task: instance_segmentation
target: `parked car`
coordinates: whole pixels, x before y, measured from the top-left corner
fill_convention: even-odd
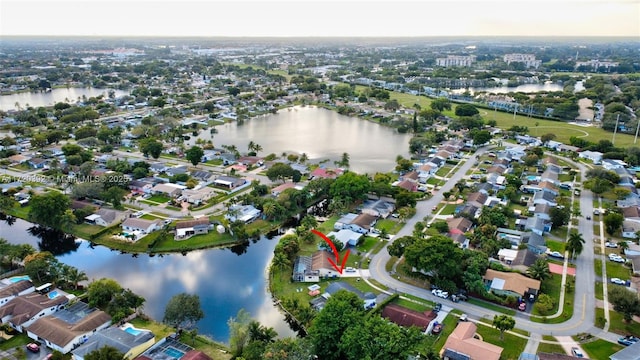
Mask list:
[[[440,290],[441,289],[434,289],[433,291],[432,289],[432,294],[438,297],[443,298],[448,298],[449,294],[448,292]]]
[[[600,215],[600,213],[599,209],[594,209],[593,214],[594,215]]]
[[[623,280],[619,278],[611,278],[610,281],[611,283],[619,285],[626,285],[626,282]]]
[[[637,337],[631,335],[627,335],[629,336],[619,338],[618,341],[618,343],[625,346],[629,346],[640,341],[640,339]]]
[[[438,312],[441,310],[442,306],[442,304],[440,303],[435,303],[433,310],[433,311]]]
[[[442,324],[436,321],[431,331],[432,334],[439,334],[442,330]]]
[[[522,311],[526,311],[526,301],[525,303],[524,301],[520,303],[518,307],[518,310]]]
[[[356,271],[356,269],[352,267],[346,267],[345,270],[345,272],[351,273],[355,273]]]
[[[31,351],[32,352],[36,353],[40,352],[40,346],[38,344],[34,343],[30,343],[26,345],[27,350]]]
[[[550,256],[555,258],[564,259],[563,253],[562,255],[561,253],[557,251],[552,251],[554,252],[549,253],[549,257]]]
[[[572,355],[578,358],[583,358],[584,356],[582,352],[579,348],[575,347],[572,347],[571,349]]]
[[[611,260],[618,263],[625,263],[626,261],[626,259],[620,256],[618,256],[611,259]]]
[[[617,248],[617,243],[613,242],[606,242],[605,245],[605,247],[610,248]]]
[[[467,314],[463,314],[459,317],[459,321],[465,322],[468,321],[468,317]]]

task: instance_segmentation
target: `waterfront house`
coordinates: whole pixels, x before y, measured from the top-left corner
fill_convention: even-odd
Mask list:
[[[104,329],[110,325],[111,321],[111,316],[100,310],[91,308],[85,303],[81,302],[77,302],[72,305],[53,314],[39,318],[32,324],[26,328],[27,336],[36,341],[44,343],[47,347],[65,354],[88,340],[92,336],[94,332]]]
[[[106,227],[111,226],[118,222],[122,221],[131,215],[131,210],[121,211],[101,208],[93,214],[85,217],[85,222],[90,224],[95,225]]]
[[[124,355],[123,360],[130,360],[141,354],[155,343],[155,337],[153,333],[149,331],[142,331],[138,330],[137,333],[129,332],[117,327],[110,327],[96,332],[83,344],[72,351],[74,360],[84,360],[85,356],[90,353],[105,346],[109,346],[115,348]]]
[[[327,178],[334,179],[343,174],[343,170],[339,168],[331,169],[327,169],[319,167],[315,169],[308,175],[311,180],[319,178]]]
[[[320,270],[312,270],[312,256],[298,256],[294,262],[292,280],[296,282],[320,282]]]
[[[57,289],[41,295],[38,291],[15,297],[0,308],[0,323],[7,323],[19,332],[21,332],[32,324],[39,318],[53,313],[62,309],[69,301],[69,297],[74,297],[63,292]]]
[[[32,282],[27,278],[18,281],[10,279],[4,279],[0,281],[0,307],[1,307],[10,301],[19,296],[26,295],[31,293],[35,291],[35,288]]]
[[[150,220],[139,218],[126,218],[121,225],[122,229],[125,231],[134,233],[138,232],[142,234],[148,234],[161,228],[162,224],[161,220]]]
[[[241,221],[245,223],[249,223],[253,221],[258,218],[261,214],[260,210],[251,205],[241,205],[237,204],[230,207],[225,217],[229,222]]]
[[[311,259],[311,266],[310,270],[317,272],[317,275],[321,278],[332,278],[339,277],[340,273],[334,268],[329,260],[330,257],[335,263],[335,255],[331,252],[323,250],[319,250],[312,254]]]
[[[196,235],[201,234],[207,234],[212,227],[212,226],[209,220],[206,216],[200,217],[202,218],[192,220],[178,221],[176,224],[175,236],[175,240],[184,240]]]

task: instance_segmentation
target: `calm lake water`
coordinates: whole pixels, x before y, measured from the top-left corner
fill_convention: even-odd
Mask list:
[[[87,98],[101,95],[108,96],[109,89],[87,88],[56,88],[49,92],[24,92],[0,96],[0,110],[8,111],[9,110],[17,110],[16,101],[23,108],[29,107],[52,106],[58,102],[66,102],[67,100],[71,103],[77,102],[84,94]],[[127,95],[129,92],[114,89],[116,97]]]
[[[351,170],[360,173],[388,172],[394,169],[396,156],[409,157],[408,146],[411,135],[398,133],[393,129],[354,117],[344,116],[332,111],[315,107],[294,107],[281,110],[276,114],[271,114],[249,119],[242,126],[235,123],[222,124],[215,127],[218,133],[212,134],[208,131],[201,131],[198,137],[204,140],[211,140],[216,147],[223,145],[235,145],[240,152],[245,152],[250,141],[257,143],[263,148],[259,155],[274,153],[279,155],[283,152],[294,153],[306,153],[311,160],[330,159],[328,166],[333,166],[333,161],[340,159],[344,152],[349,153]],[[192,137],[187,143],[191,145],[195,144],[196,138]]]
[[[199,294],[205,317],[198,325],[199,333],[208,335],[216,340],[227,342],[229,334],[226,322],[230,317],[234,317],[241,308],[249,311],[252,316],[263,324],[274,328],[280,336],[294,336],[295,334],[284,320],[284,316],[273,304],[267,289],[266,269],[278,240],[263,238],[247,247],[245,253],[239,256],[228,249],[213,249],[190,252],[186,255],[176,254],[152,257],[141,254],[135,257],[130,254],[124,254],[99,246],[91,248],[88,242],[82,242],[76,250],[57,257],[61,262],[74,266],[86,272],[90,280],[106,277],[117,280],[123,287],[128,288],[145,298],[144,311],[155,319],[162,320],[164,308],[172,296],[183,292]],[[40,239],[29,234],[28,229],[33,225],[19,218],[13,226],[8,226],[5,221],[0,221],[0,236],[14,243],[28,243],[39,249]]]
[[[559,84],[549,83],[543,84],[526,84],[520,85],[516,87],[510,87],[504,86],[500,87],[480,88],[474,88],[470,87],[468,90],[472,94],[479,92],[484,92],[498,94],[504,94],[512,92],[516,92],[533,93],[537,92],[558,91],[563,91],[563,86]],[[468,89],[457,89],[455,90],[451,90],[451,92],[456,94],[460,94],[464,93]]]

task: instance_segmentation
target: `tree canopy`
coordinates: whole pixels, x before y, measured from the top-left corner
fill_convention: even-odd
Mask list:
[[[188,160],[195,166],[202,161],[202,158],[204,154],[204,152],[201,147],[195,146],[193,146],[185,152],[185,158]]]
[[[61,229],[65,222],[62,221],[66,210],[68,210],[71,203],[71,200],[65,195],[57,191],[51,191],[41,195],[36,195],[31,199],[30,203],[29,220],[54,229]]]
[[[180,293],[172,297],[166,307],[164,312],[163,323],[167,324],[177,329],[190,329],[195,326],[196,323],[204,317],[204,313],[202,310],[199,296],[195,294]]]

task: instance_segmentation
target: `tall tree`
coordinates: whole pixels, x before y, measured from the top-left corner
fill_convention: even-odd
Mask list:
[[[550,277],[551,275],[548,264],[544,258],[539,258],[527,269],[527,273],[533,278],[542,281]]]
[[[344,290],[340,290],[331,296],[327,301],[323,310],[317,315],[309,329],[309,336],[314,347],[315,353],[319,359],[328,360],[341,360],[345,358],[345,354],[340,347],[340,340],[347,329],[361,321],[364,313],[363,301],[354,294]]]
[[[574,230],[570,234],[565,247],[569,253],[571,258],[574,259],[582,252],[584,245],[585,241],[581,234]]]
[[[69,208],[71,201],[67,196],[57,191],[51,191],[41,195],[36,195],[31,199],[30,204],[29,219],[42,225],[56,229],[61,229],[63,224],[62,219],[65,213]]]
[[[604,220],[605,229],[608,234],[613,235],[622,227],[624,220],[624,216],[615,212],[611,212],[604,216],[603,222]]]
[[[503,340],[503,335],[505,331],[509,331],[515,327],[515,319],[512,317],[505,315],[495,315],[493,321],[493,326],[499,330],[500,332],[500,339]]]
[[[181,293],[172,297],[166,307],[164,312],[163,323],[167,324],[177,329],[190,329],[194,327],[196,323],[204,317],[204,313],[201,308],[200,299],[197,294],[191,294]]]
[[[195,166],[202,161],[202,157],[204,156],[204,152],[201,148],[197,146],[193,146],[185,152],[185,158],[188,160]]]
[[[614,306],[614,310],[622,314],[626,322],[632,322],[633,316],[640,315],[640,300],[637,294],[629,291],[623,287],[619,286],[612,286],[609,291],[609,300]]]

